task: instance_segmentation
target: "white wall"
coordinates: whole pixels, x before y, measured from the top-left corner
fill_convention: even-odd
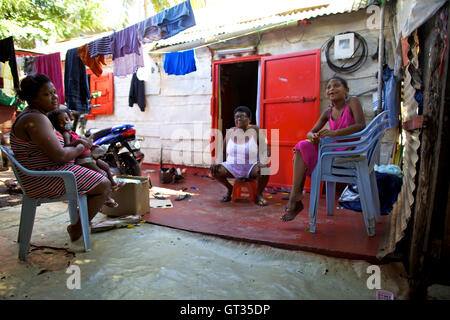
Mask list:
[[[136,105],[132,108],[128,107],[128,94],[131,80],[131,76],[124,78],[115,77],[115,95],[114,116],[96,116],[95,120],[88,121],[88,128],[93,127],[100,128],[129,122],[136,124],[137,136],[145,139],[141,144],[146,163],[158,163],[160,159],[160,147],[164,148],[163,159],[165,163],[183,164],[207,167],[210,161],[209,146],[209,131],[211,126],[210,101],[212,94],[211,69],[211,54],[207,48],[195,49],[197,64],[197,71],[183,76],[167,75],[163,68],[163,55],[150,55],[154,71],[145,83],[147,95],[147,107],[144,113]],[[257,54],[266,54],[277,55],[321,48],[330,38],[339,33],[349,31],[357,32],[365,38],[369,50],[367,60],[363,66],[352,74],[340,75],[348,80],[351,96],[377,86],[375,75],[377,71],[377,60],[370,57],[377,53],[378,37],[378,30],[369,30],[365,24],[369,16],[363,9],[355,13],[326,16],[311,19],[306,27],[302,25],[267,31],[262,34]],[[334,73],[328,66],[322,49],[320,111],[325,110],[329,103],[324,96],[324,89],[326,82]],[[372,104],[372,94],[368,93],[359,97],[363,106],[367,122],[373,117]],[[382,147],[381,163],[387,163],[393,146],[386,142]],[[178,151],[194,151],[188,158],[180,159],[181,155]],[[385,141],[391,141],[393,136],[389,134]],[[184,136],[182,141],[178,138]],[[190,153],[184,153],[185,157]]]

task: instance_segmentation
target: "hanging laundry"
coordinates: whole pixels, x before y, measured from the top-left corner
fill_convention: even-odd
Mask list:
[[[64,91],[62,70],[60,53],[58,52],[52,54],[36,56],[35,61],[35,69],[36,73],[41,73],[46,75],[50,78],[56,89],[58,96],[58,104],[64,104],[65,100]]]
[[[143,43],[150,43],[150,42],[171,37],[184,30],[195,25],[195,19],[190,1],[186,1],[161,12],[141,22],[137,23],[139,36]]]
[[[197,70],[196,65],[194,53],[193,49],[181,52],[174,52],[165,54],[164,69],[168,75],[183,75]]]
[[[36,73],[35,66],[35,57],[33,56],[25,56],[24,59],[24,73],[27,75],[31,75]]]
[[[3,88],[2,92],[10,97],[12,97],[16,96],[16,92],[14,88],[14,82],[12,74],[11,69],[9,66],[9,62],[8,61],[4,63],[3,62],[2,70],[0,74],[0,75],[3,80]]]
[[[19,79],[16,61],[16,57],[15,53],[13,37],[12,36],[7,38],[0,40],[0,62],[9,62],[9,65],[13,79],[14,88],[19,88]]]
[[[122,57],[116,58],[113,62],[113,75],[120,77],[126,77],[127,75],[135,73],[139,68],[144,67],[144,63],[142,50],[140,54],[133,53],[125,55]]]
[[[111,36],[107,36],[93,41],[87,44],[88,46],[89,53],[91,58],[93,58],[99,55],[105,55],[112,54],[112,48],[111,46],[112,40]]]
[[[143,113],[145,110],[146,105],[145,94],[145,85],[143,80],[139,80],[136,73],[134,73],[132,77],[129,94],[129,107],[133,107],[133,106],[136,102]]]
[[[397,93],[400,79],[394,75],[394,71],[387,66],[384,67],[382,78],[383,80],[383,88],[382,92],[383,96],[383,110],[389,110],[389,127],[397,127],[399,122],[399,101]]]
[[[91,59],[88,48],[88,45],[84,45],[78,48],[78,55],[84,64],[89,67],[92,71],[97,77],[101,76],[101,75],[103,71],[102,64],[106,65],[103,54],[100,54]]]
[[[88,80],[85,66],[78,55],[78,48],[74,48],[67,51],[66,55],[65,64],[64,83],[66,104],[69,109],[76,110],[84,113],[88,113],[89,109],[90,92]]]
[[[167,34],[163,37],[166,39],[173,36],[186,29],[195,25],[195,19],[191,5],[190,0],[184,2],[174,6],[157,14],[158,18],[158,26],[165,26],[167,30]]]
[[[128,74],[132,74],[137,71],[137,69],[144,66],[142,49],[142,45],[138,35],[138,26],[136,24],[114,33],[111,37],[112,41],[111,44],[113,59],[113,72],[115,76],[127,76]]]

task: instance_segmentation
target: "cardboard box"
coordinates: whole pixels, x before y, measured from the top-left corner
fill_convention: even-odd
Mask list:
[[[118,175],[117,179],[125,182],[124,186],[115,192],[112,193],[112,198],[120,205],[114,209],[103,205],[102,211],[105,215],[114,217],[128,215],[144,215],[150,212],[149,195],[149,187],[150,185],[148,177],[140,177],[134,176]]]

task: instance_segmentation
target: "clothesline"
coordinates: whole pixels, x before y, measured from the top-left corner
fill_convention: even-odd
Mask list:
[[[224,39],[218,40],[214,42],[208,43],[191,48],[184,50],[178,51],[176,52],[181,52],[189,50],[194,50],[199,49],[205,47],[211,46],[215,44],[229,41],[238,38],[253,34],[258,33],[258,42],[256,46],[256,47],[260,44],[261,38],[260,33],[268,30],[282,26],[286,26],[292,23],[297,22],[297,20],[290,20],[292,21],[288,21],[284,22],[271,26],[263,28],[250,31],[246,33]],[[169,51],[153,50],[155,51],[150,51],[147,53],[152,54],[163,54],[173,52],[175,51]]]

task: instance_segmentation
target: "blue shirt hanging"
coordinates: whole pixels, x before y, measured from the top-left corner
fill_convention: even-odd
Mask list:
[[[196,71],[196,65],[194,53],[193,49],[181,52],[174,52],[165,54],[164,67],[165,72],[170,75],[184,75]]]

